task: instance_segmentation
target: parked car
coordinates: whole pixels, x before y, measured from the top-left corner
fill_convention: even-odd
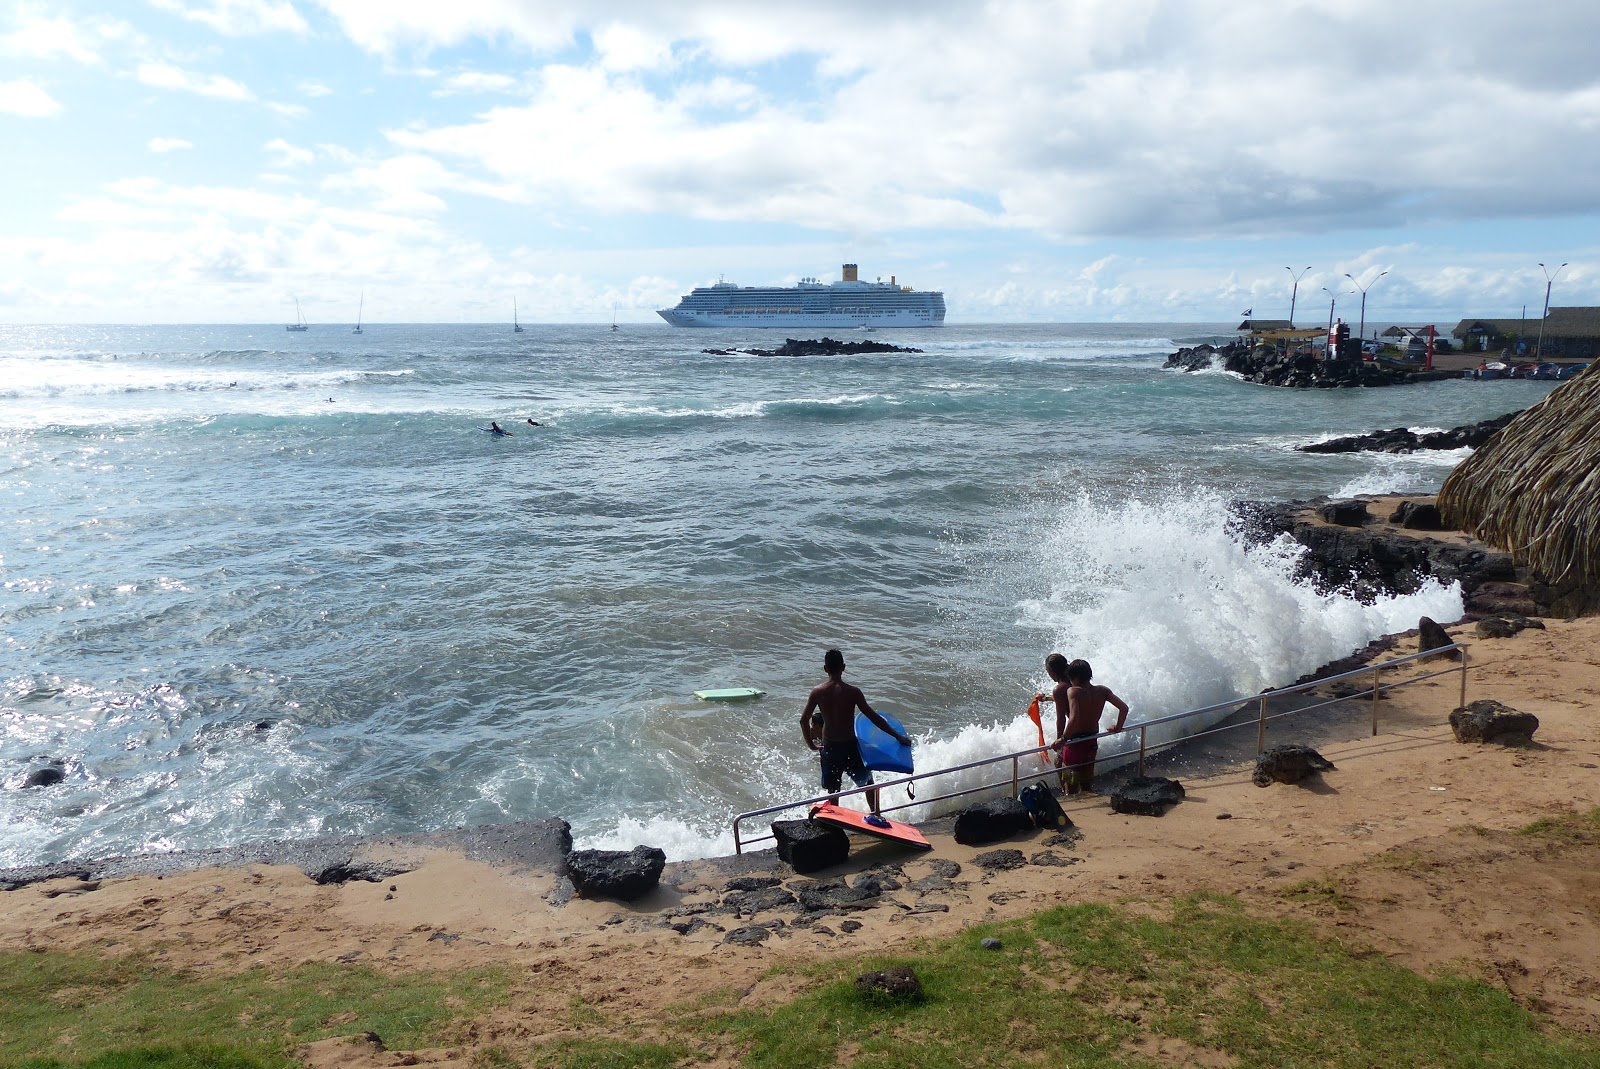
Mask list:
[[[1559,377],[1560,366],[1553,363],[1540,363],[1530,377],[1535,379],[1544,380],[1557,380]]]
[[[1561,366],[1557,376],[1561,381],[1565,381],[1574,377],[1585,369],[1589,365],[1581,364],[1569,364]]]

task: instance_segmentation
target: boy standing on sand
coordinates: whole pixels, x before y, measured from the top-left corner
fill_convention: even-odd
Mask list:
[[[1129,711],[1128,705],[1105,686],[1092,683],[1092,669],[1087,661],[1078,658],[1068,664],[1060,653],[1052,653],[1046,660],[1047,671],[1057,684],[1050,696],[1038,695],[1039,700],[1051,700],[1056,704],[1057,738],[1051,747],[1061,747],[1061,760],[1066,776],[1066,794],[1071,795],[1089,791],[1092,784],[1103,710],[1109,702],[1120,712],[1114,730],[1123,731]]]
[[[854,725],[854,712],[858,709],[877,726],[909,747],[911,740],[895,730],[869,705],[860,689],[842,680],[845,663],[842,653],[835,648],[825,651],[823,666],[829,678],[811,691],[801,716],[801,728],[808,747],[821,753],[821,784],[824,791],[831,793],[830,802],[837,804],[844,774],[848,772],[857,787],[865,787],[873,782],[871,773],[863,764]],[[879,794],[874,790],[865,793],[869,808],[875,815],[879,810]]]

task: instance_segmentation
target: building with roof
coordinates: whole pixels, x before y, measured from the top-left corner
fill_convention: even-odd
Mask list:
[[[1542,356],[1572,359],[1592,359],[1600,354],[1600,307],[1552,307],[1543,323]],[[1467,350],[1494,351],[1509,349],[1518,355],[1531,354],[1539,343],[1541,324],[1538,317],[1505,319],[1487,318],[1462,319],[1451,332]]]

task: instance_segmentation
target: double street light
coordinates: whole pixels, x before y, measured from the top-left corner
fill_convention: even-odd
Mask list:
[[[1358,340],[1364,344],[1364,326],[1365,302],[1367,291],[1382,277],[1389,272],[1385,269],[1370,281],[1365,287],[1351,275],[1345,272],[1345,277],[1351,280],[1360,292],[1362,297],[1361,303],[1360,326],[1358,330]]]
[[[1569,263],[1564,262],[1551,272],[1542,261],[1539,265],[1544,273],[1547,280],[1547,284],[1544,305],[1535,357],[1536,362],[1542,358],[1542,341],[1544,332],[1545,322],[1548,316],[1551,288],[1554,280]]]
[[[1286,270],[1290,273],[1294,283],[1291,298],[1291,309],[1289,319],[1290,329],[1293,330],[1293,324],[1297,294],[1299,280],[1308,272],[1312,269],[1309,265],[1297,274],[1296,274],[1293,269],[1286,266]]]

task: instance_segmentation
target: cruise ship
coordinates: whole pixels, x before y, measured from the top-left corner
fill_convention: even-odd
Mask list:
[[[823,328],[829,329],[934,327],[943,325],[946,310],[942,291],[920,291],[897,284],[893,275],[888,283],[860,281],[856,264],[843,264],[841,281],[825,283],[815,278],[804,278],[794,287],[743,287],[722,280],[712,286],[696,288],[674,307],[657,311],[670,325],[685,327]]]

